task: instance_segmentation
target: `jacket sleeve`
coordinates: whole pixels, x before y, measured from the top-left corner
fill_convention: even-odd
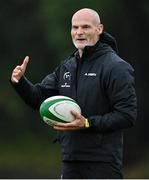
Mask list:
[[[120,63],[120,62],[115,64],[115,65],[111,70],[106,77],[105,82],[105,92],[109,100],[110,106],[111,111],[107,113],[102,115],[98,115],[89,117],[89,122],[91,126],[92,129],[95,129],[101,131],[110,131],[122,129],[130,127],[134,125],[137,115],[137,101],[135,89],[134,75],[134,71],[132,67],[128,64],[124,62]]]
[[[33,109],[37,109],[37,111],[40,107],[40,104],[47,98],[51,96],[57,95],[58,93],[58,82],[57,71],[54,72],[48,75],[43,79],[41,83],[33,84],[24,76],[20,79],[19,83],[15,84],[11,83],[14,88],[19,95],[24,101],[27,105],[31,106]]]

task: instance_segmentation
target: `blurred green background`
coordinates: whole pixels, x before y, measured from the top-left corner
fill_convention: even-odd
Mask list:
[[[149,45],[148,46],[149,38],[149,0],[86,0],[82,1],[78,0],[73,1],[67,0],[57,1],[53,0],[6,0],[0,2],[0,70],[1,74],[0,103],[1,120],[0,129],[0,178],[60,178],[61,160],[60,149],[59,145],[52,142],[55,135],[55,131],[43,122],[40,117],[38,112],[34,111],[23,102],[11,86],[9,82],[12,70],[17,64],[20,64],[26,55],[30,56],[30,62],[27,70],[26,75],[33,83],[40,82],[44,76],[51,72],[54,68],[70,54],[74,51],[70,36],[71,22],[71,18],[74,12],[81,8],[86,7],[92,8],[99,12],[101,19],[106,31],[112,34],[117,40],[120,56],[132,65],[135,70],[136,84],[136,88],[138,99],[138,118],[135,127],[124,131],[124,178],[149,178],[149,126],[148,103],[149,97],[148,93],[149,89],[148,77],[149,73],[148,69],[149,65],[148,55]]]

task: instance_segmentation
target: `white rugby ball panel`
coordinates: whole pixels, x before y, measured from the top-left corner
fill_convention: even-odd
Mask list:
[[[49,111],[55,116],[58,118],[67,122],[72,122],[70,121],[74,120],[74,116],[71,114],[71,110],[73,110],[79,113],[81,113],[81,109],[80,108],[75,102],[68,100],[62,100],[64,101],[60,101],[56,103],[49,107]]]

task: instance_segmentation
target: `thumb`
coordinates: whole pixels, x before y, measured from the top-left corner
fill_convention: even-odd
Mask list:
[[[29,56],[26,56],[24,60],[23,61],[22,65],[21,66],[22,71],[26,72],[25,71],[29,61]]]
[[[73,110],[72,109],[71,113],[76,119],[80,119],[82,117],[81,114]]]

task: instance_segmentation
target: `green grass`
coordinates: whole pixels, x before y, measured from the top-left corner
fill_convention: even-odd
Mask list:
[[[36,179],[41,178],[41,179],[46,178],[53,179],[55,178],[60,179],[61,159],[60,147],[58,143],[54,144],[46,137],[42,138],[38,136],[29,135],[24,137],[19,137],[16,139],[10,139],[9,141],[5,139],[0,139],[1,143],[0,150],[0,179],[3,178],[9,178],[7,179],[15,178],[15,179],[19,178],[23,179],[34,178]],[[124,169],[124,178],[129,179],[138,179],[149,178],[149,158],[148,149],[146,149],[146,154],[144,154],[142,159],[131,166],[130,165]]]
[[[60,168],[61,162],[60,149],[59,145],[51,143],[47,140],[38,139],[34,138],[27,138],[17,142],[3,142],[3,145],[1,145],[0,152],[0,174],[4,174],[5,177],[0,177],[0,178],[12,178],[11,176],[15,177],[16,178],[32,178],[30,177],[36,178],[40,177],[41,178],[54,176],[58,176],[54,178],[59,178],[60,176]],[[11,175],[12,173],[13,171],[13,175]],[[8,174],[10,174],[10,177],[9,176]]]

